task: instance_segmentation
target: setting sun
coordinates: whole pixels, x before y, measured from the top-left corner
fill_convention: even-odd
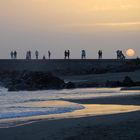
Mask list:
[[[127,56],[129,57],[133,57],[135,55],[135,51],[132,49],[128,49],[126,52]]]

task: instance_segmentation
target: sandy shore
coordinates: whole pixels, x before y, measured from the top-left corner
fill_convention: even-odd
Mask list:
[[[65,118],[68,114],[61,114],[59,119],[55,120],[44,120],[30,124],[11,128],[0,129],[0,139],[5,140],[139,140],[140,138],[140,102],[140,96],[136,95],[134,96],[130,95],[132,96],[114,97],[110,97],[104,98],[72,100],[70,101],[82,104],[86,107],[85,112],[81,111],[80,110],[77,114],[77,111],[72,113],[70,118]],[[77,117],[72,116],[74,115],[77,116]],[[62,115],[66,115],[65,117]],[[61,119],[64,117],[65,119]]]

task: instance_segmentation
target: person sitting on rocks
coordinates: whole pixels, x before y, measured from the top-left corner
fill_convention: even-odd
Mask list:
[[[43,60],[46,60],[45,54],[43,57]]]

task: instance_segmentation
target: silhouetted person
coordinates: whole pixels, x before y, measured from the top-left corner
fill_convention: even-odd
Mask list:
[[[14,51],[14,59],[17,59],[17,53],[18,52]]]
[[[43,57],[43,60],[46,60],[45,54]]]
[[[82,50],[81,58],[84,59],[86,58],[86,51],[84,50]]]
[[[65,60],[67,57],[67,51],[65,49],[64,56]]]
[[[116,51],[117,55],[117,59],[120,59],[120,50],[118,50]]]
[[[26,52],[26,59],[28,59],[28,52]]]
[[[125,59],[125,56],[121,50],[120,52],[121,58],[122,60]]]
[[[11,55],[11,59],[15,58],[14,57],[14,52],[12,50],[10,54]]]
[[[37,60],[39,56],[39,52],[36,50],[35,54],[36,58]]]
[[[70,59],[70,49],[69,51],[68,49],[67,54],[68,59]]]
[[[51,53],[52,52],[48,51],[48,58],[51,59]]]
[[[29,59],[31,59],[31,51],[28,51]]]
[[[101,59],[102,59],[102,51],[100,49],[98,53],[98,58]]]
[[[123,59],[121,60],[125,59],[125,56],[121,50],[118,50],[116,51],[117,55],[117,59]]]

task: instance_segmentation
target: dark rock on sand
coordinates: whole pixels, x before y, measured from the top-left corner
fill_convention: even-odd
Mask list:
[[[76,88],[75,84],[71,82],[69,82],[65,84],[65,88],[68,89],[72,89]]]
[[[122,82],[120,81],[107,81],[106,83],[106,87],[128,87],[139,86],[140,84],[139,82],[135,82],[128,76],[126,76]]]

